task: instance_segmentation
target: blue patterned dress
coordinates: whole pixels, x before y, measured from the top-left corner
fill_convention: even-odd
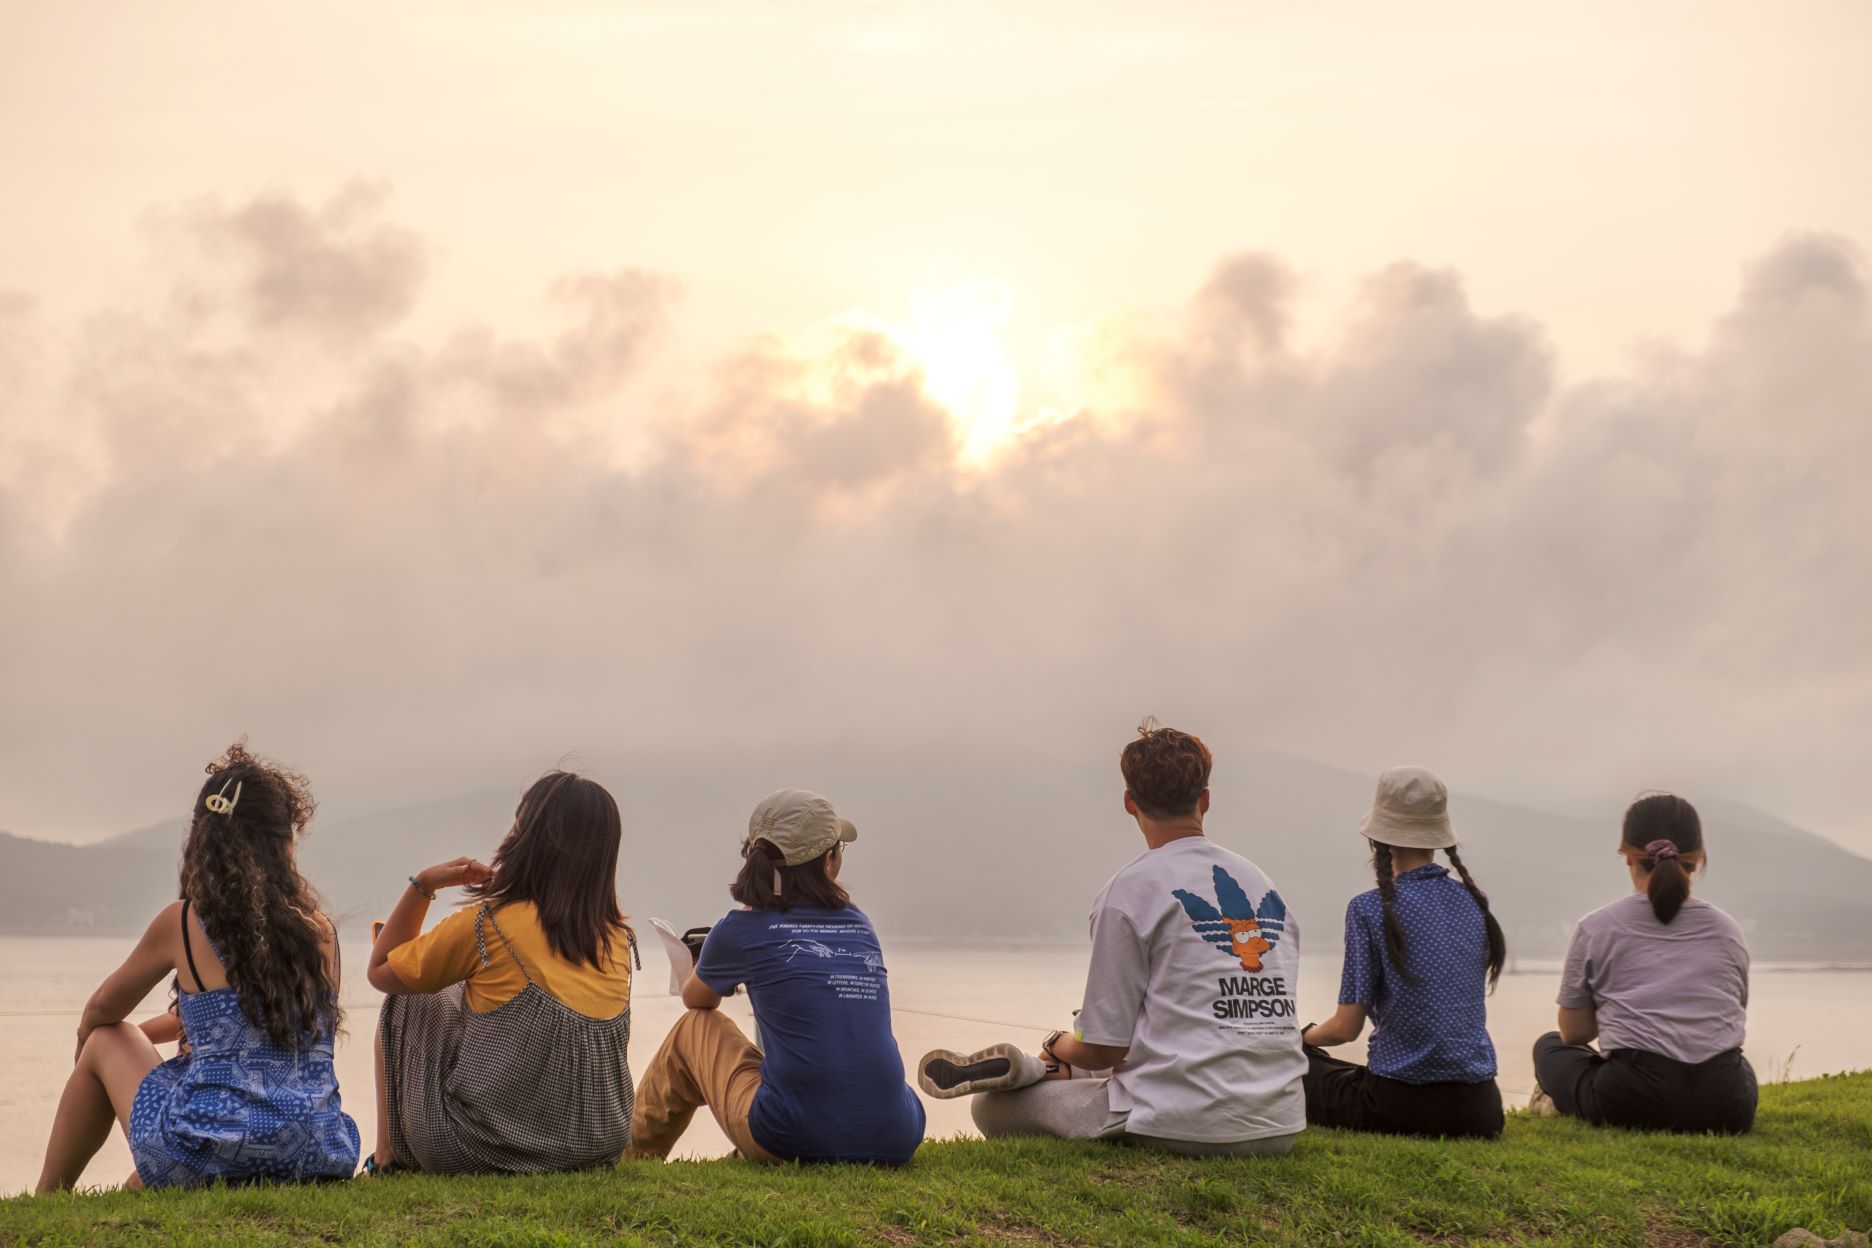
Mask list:
[[[350,1178],[357,1165],[360,1148],[358,1128],[341,1106],[333,1062],[333,1038],[328,1033],[306,1050],[281,1049],[245,1016],[234,988],[178,993],[180,1016],[190,1050],[155,1067],[140,1085],[133,1104],[127,1136],[137,1173],[147,1187],[269,1180],[295,1181]]]

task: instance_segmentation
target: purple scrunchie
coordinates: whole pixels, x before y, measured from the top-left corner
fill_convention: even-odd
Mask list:
[[[1678,847],[1672,840],[1661,838],[1645,844],[1644,851],[1647,856],[1656,862],[1679,857],[1680,851]]]

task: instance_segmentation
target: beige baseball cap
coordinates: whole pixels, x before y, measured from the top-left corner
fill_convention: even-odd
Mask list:
[[[1448,794],[1445,784],[1427,768],[1401,765],[1385,771],[1379,778],[1373,805],[1360,824],[1359,833],[1371,840],[1395,847],[1434,849],[1446,848],[1456,844],[1448,811]]]
[[[828,799],[809,790],[784,789],[770,794],[759,803],[750,817],[748,832],[741,845],[744,855],[756,839],[768,840],[781,850],[785,866],[800,865],[820,856],[838,843],[855,841],[858,831],[852,823],[839,817]]]

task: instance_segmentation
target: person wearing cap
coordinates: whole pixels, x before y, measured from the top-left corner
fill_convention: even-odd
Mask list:
[[[1422,767],[1397,767],[1380,775],[1375,800],[1357,830],[1369,843],[1377,886],[1351,899],[1345,917],[1345,949],[1338,1011],[1326,1021],[1303,1030],[1309,1066],[1304,1083],[1310,1124],[1390,1134],[1499,1137],[1504,1122],[1494,1048],[1486,1028],[1486,996],[1498,979],[1507,956],[1504,932],[1460,856],[1449,814],[1448,790],[1438,777]],[[1373,1025],[1366,1067],[1329,1056],[1324,1048],[1351,1042],[1370,1018]],[[1438,849],[1446,853],[1461,882],[1433,860]]]
[[[788,789],[771,794],[755,808],[741,844],[742,867],[729,893],[741,906],[711,928],[681,993],[686,1008],[638,1084],[629,1156],[666,1157],[698,1109],[707,1106],[742,1157],[759,1162],[855,1162],[896,1165],[908,1162],[922,1140],[926,1115],[908,1083],[892,1029],[887,974],[877,933],[837,881],[845,850],[858,831],[816,792]],[[717,1008],[724,997],[746,985],[764,1052]]]
[[[1134,819],[1146,849],[1111,879],[1092,904],[1090,968],[1073,1032],[1054,1031],[1033,1055],[1008,1042],[969,1054],[937,1049],[918,1061],[919,1085],[934,1098],[974,1095],[971,1114],[984,1137],[1034,1135],[1119,1141],[1182,1155],[1284,1155],[1306,1125],[1301,1079],[1307,1065],[1298,1038],[1295,998],[1300,963],[1297,924],[1270,879],[1254,863],[1205,836],[1212,754],[1200,738],[1147,720],[1120,754],[1124,811]]]
[[[1758,1093],[1755,1073],[1741,1050],[1745,1035],[1750,957],[1740,924],[1717,907],[1690,895],[1692,878],[1707,860],[1700,819],[1693,805],[1675,794],[1653,793],[1640,797],[1625,813],[1620,847],[1634,892],[1580,919],[1571,939],[1561,974],[1557,1030],[1541,1036],[1534,1047],[1537,1110],[1581,1118],[1589,1123],[1671,1131],[1742,1133],[1753,1127]]]

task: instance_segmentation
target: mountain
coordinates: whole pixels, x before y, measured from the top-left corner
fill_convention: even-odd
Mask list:
[[[127,846],[105,852],[97,847],[79,847],[0,833],[0,927],[17,930],[142,926],[157,909],[175,896],[179,838],[166,849]]]
[[[1134,825],[1123,815],[1114,760],[1068,765],[1043,760],[977,759],[934,776],[915,759],[803,759],[734,771],[694,764],[597,777],[617,796],[626,824],[619,894],[633,916],[664,916],[680,927],[707,921],[725,911],[747,813],[762,794],[789,784],[829,793],[862,832],[847,861],[845,882],[889,938],[1073,940],[1082,937],[1090,900],[1108,876],[1143,849]],[[1291,757],[1255,756],[1224,761],[1215,776],[1209,834],[1259,863],[1274,878],[1313,951],[1337,948],[1346,899],[1372,884],[1366,844],[1356,833],[1374,778]],[[1697,892],[1736,915],[1760,959],[1872,960],[1872,861],[1751,808],[1713,801],[1702,803],[1710,864]],[[1554,956],[1580,915],[1621,895],[1629,886],[1617,848],[1617,820],[1570,817],[1457,794],[1451,804],[1466,863],[1489,894],[1517,955]],[[302,864],[354,931],[388,910],[411,872],[461,853],[488,858],[510,825],[522,783],[507,790],[471,792],[351,817],[321,816],[302,846]],[[175,818],[93,846],[75,847],[0,835],[0,921],[12,929],[139,925],[174,892],[183,821]]]

